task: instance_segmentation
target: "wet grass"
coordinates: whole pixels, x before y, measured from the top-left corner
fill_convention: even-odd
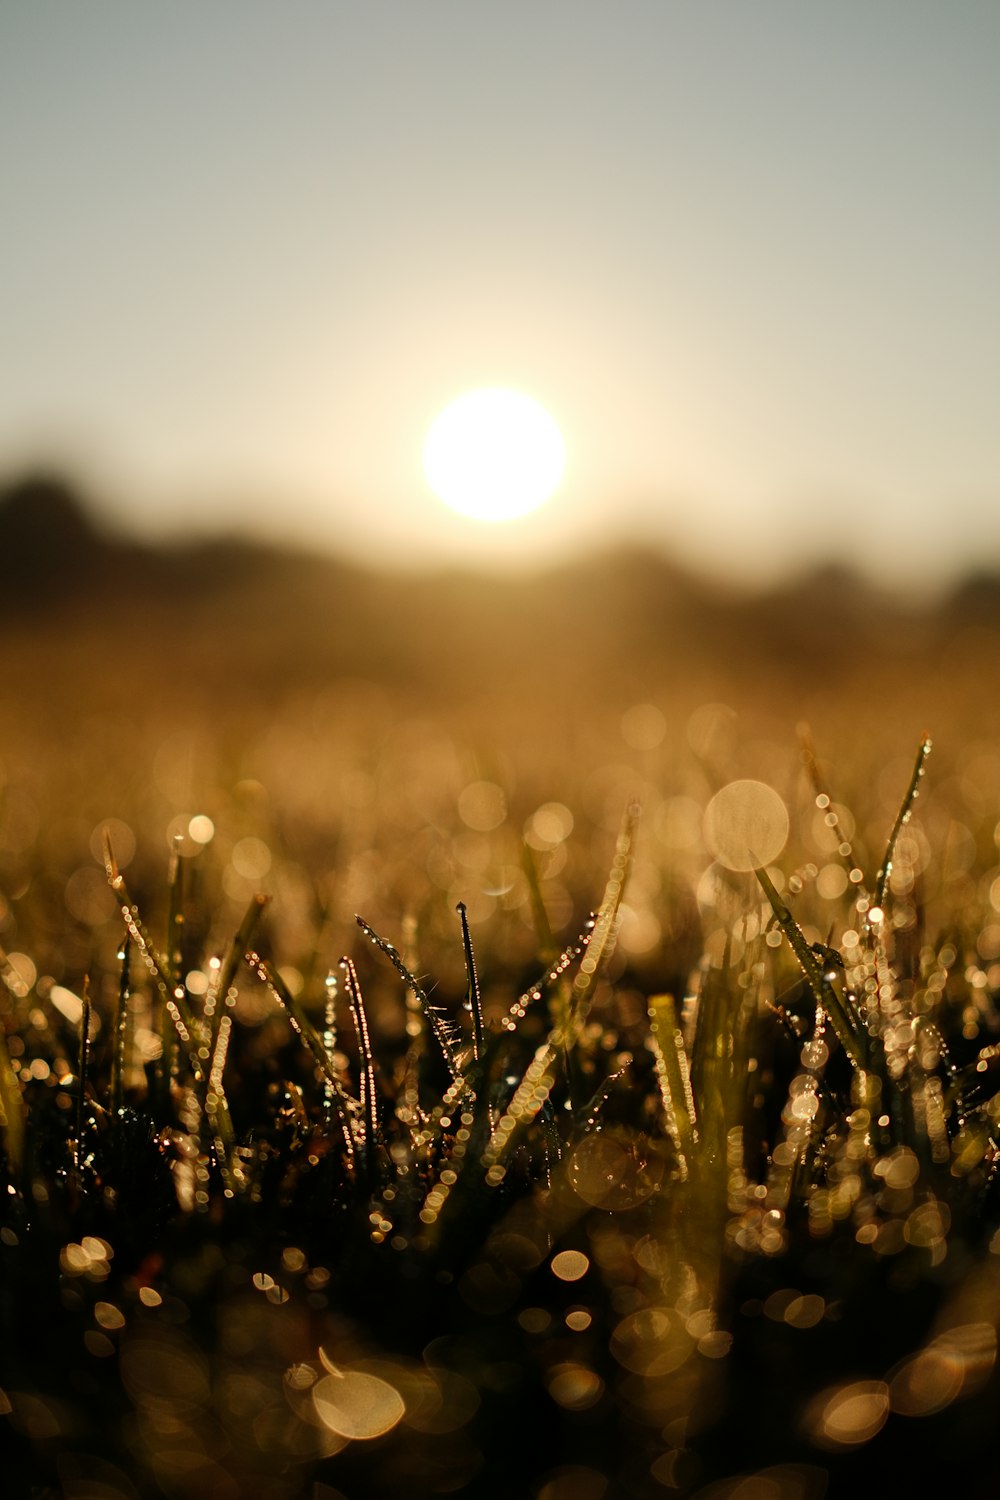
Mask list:
[[[673,789],[620,800],[617,832],[546,799],[514,823],[500,773],[464,777],[452,832],[382,857],[395,896],[369,886],[381,915],[345,924],[342,904],[274,837],[187,816],[157,887],[121,828],[109,823],[90,877],[72,876],[73,911],[90,936],[86,969],[57,968],[50,921],[33,961],[26,916],[1,964],[0,1125],[5,1185],[0,1221],[5,1472],[12,1494],[120,1497],[444,1495],[587,1497],[759,1494],[790,1500],[862,1488],[876,1469],[902,1487],[947,1480],[984,1495],[992,1459],[1000,1289],[996,1128],[1000,1112],[1000,879],[988,802],[965,773],[927,805],[929,742],[890,776],[897,803],[854,813],[806,737],[793,775],[774,776],[793,814],[789,846],[756,872],[725,869],[699,843],[705,790]],[[655,742],[655,709],[628,721],[633,741]],[[355,807],[370,810],[369,787],[355,784]]]
[[[1000,664],[993,595],[935,616],[820,580],[767,603],[710,597],[646,557],[510,583],[365,578],[318,563],[210,552],[169,559],[108,554],[96,572],[72,549],[45,591],[26,572],[4,623],[0,769],[0,1492],[72,1500],[437,1496],[800,1500],[885,1487],[992,1495],[1000,1290],[995,1131],[1000,1105],[1000,711],[984,688]],[[706,830],[714,795],[744,778],[765,782],[791,825],[787,843],[756,870],[723,866]],[[937,728],[930,761],[919,729]]]

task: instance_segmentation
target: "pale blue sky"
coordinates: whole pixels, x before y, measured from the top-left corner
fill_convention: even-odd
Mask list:
[[[263,532],[395,560],[558,556],[592,542],[637,538],[750,579],[835,553],[917,587],[973,562],[1000,565],[1000,424],[996,402],[1000,328],[1000,4],[899,1],[529,2],[176,0],[162,7],[108,0],[7,0],[0,11],[0,168],[4,241],[0,301],[0,474],[53,455],[153,533],[243,521]],[[504,382],[541,398],[564,428],[569,462],[563,490],[533,517],[499,532],[453,516],[428,494],[420,470],[420,442],[435,411],[465,388]]]

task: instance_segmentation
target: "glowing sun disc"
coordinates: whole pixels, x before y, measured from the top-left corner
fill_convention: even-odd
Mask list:
[[[431,489],[446,505],[461,514],[486,523],[513,520],[534,510],[551,496],[562,480],[565,464],[565,447],[560,429],[549,413],[535,399],[515,390],[486,387],[461,395],[441,411],[430,427],[424,447],[424,471]]]

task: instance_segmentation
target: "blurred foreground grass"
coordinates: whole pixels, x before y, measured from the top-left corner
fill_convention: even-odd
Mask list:
[[[343,569],[221,552],[159,564],[133,559],[25,598],[3,623],[0,938],[3,948],[5,1206],[0,1234],[6,1492],[110,1500],[145,1496],[531,1495],[550,1500],[687,1495],[787,1500],[871,1489],[871,1476],[991,1494],[1000,1289],[994,1155],[1000,967],[1000,742],[989,682],[1000,656],[989,608],[933,616],[888,606],[831,578],[767,603],[706,598],[660,565],[629,557],[515,584],[366,579]],[[790,836],[762,874],[725,868],[706,842],[705,811],[716,791],[741,779],[767,783],[788,812]],[[936,739],[917,802],[904,801],[924,731]]]

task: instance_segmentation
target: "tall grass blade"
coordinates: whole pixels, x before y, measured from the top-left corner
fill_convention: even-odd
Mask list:
[[[534,1120],[547,1100],[555,1081],[557,1059],[561,1058],[569,1073],[568,1060],[586,1021],[592,999],[591,987],[601,965],[613,951],[615,934],[633,849],[639,808],[633,804],[626,810],[604,894],[592,935],[569,993],[565,1010],[531,1060],[507,1108],[493,1130],[482,1157],[488,1186],[496,1186],[503,1180],[506,1170],[502,1162],[516,1134]]]
[[[4,1027],[0,1023],[0,1122],[6,1153],[8,1177],[14,1183],[20,1178],[24,1160],[26,1114],[20,1086],[12,1066]]]
[[[925,734],[919,745],[910,781],[896,816],[875,882],[874,901],[876,907],[882,908],[892,871],[896,845],[900,832],[910,818],[913,804],[919,793],[919,783],[925,773],[925,765],[932,748],[932,739]]]
[[[340,962],[345,978],[345,988],[358,1042],[360,1099],[364,1124],[364,1157],[367,1180],[374,1183],[377,1167],[377,1152],[379,1125],[377,1096],[373,1053],[366,1010],[356,970],[352,960],[345,956]]]
[[[525,842],[521,850],[521,863],[526,879],[530,908],[540,956],[543,962],[547,964],[553,961],[558,951],[558,947],[555,941],[542,895],[536,862],[532,850]]]
[[[232,939],[209,987],[205,1004],[205,1014],[211,1025],[212,1049],[216,1046],[219,1026],[226,1007],[229,1002],[239,966],[250,946],[263,911],[270,899],[265,895],[257,894],[250,901],[237,931]]]
[[[350,1167],[354,1165],[355,1147],[350,1125],[351,1103],[345,1092],[332,1060],[332,1046],[328,1049],[299,1002],[291,993],[278,972],[257,951],[249,950],[244,957],[249,968],[266,986],[272,997],[288,1017],[290,1025],[311,1055],[316,1066],[324,1079],[326,1100],[336,1112],[345,1150],[345,1157]],[[328,1000],[328,1007],[332,1006],[332,1000]]]
[[[267,896],[257,894],[252,898],[217,970],[206,996],[204,1022],[199,1025],[199,1031],[209,1030],[199,1049],[200,1056],[207,1052],[208,1064],[200,1081],[204,1083],[203,1107],[213,1136],[217,1159],[228,1192],[232,1193],[244,1187],[244,1176],[235,1152],[235,1133],[224,1085],[224,1074],[232,1023],[229,1007],[234,997],[236,976],[268,900]],[[177,997],[183,996],[183,987],[178,980],[174,992]]]
[[[697,1141],[697,1129],[694,1099],[687,1056],[681,1031],[678,1025],[674,997],[668,993],[651,996],[648,1007],[656,1072],[667,1125],[673,1139],[683,1180],[689,1176],[694,1164]]]
[[[803,723],[798,726],[798,734],[803,762],[813,787],[817,808],[823,812],[826,825],[837,839],[837,854],[849,876],[856,864],[852,841],[842,823],[820,768],[809,726]]]
[[[131,996],[130,959],[131,943],[126,931],[119,952],[120,965],[118,994],[115,1017],[114,1040],[110,1087],[110,1106],[113,1117],[118,1118],[122,1110],[124,1097],[124,1079],[129,1006]]]
[[[473,1056],[477,1062],[482,1058],[485,1047],[485,1033],[481,993],[468,919],[467,908],[464,902],[458,902],[457,909],[461,922],[467,981],[467,1004],[472,1016],[473,1038]]]
[[[77,1076],[77,1097],[74,1146],[73,1151],[74,1166],[78,1176],[82,1165],[86,1096],[89,1080],[89,1063],[91,1016],[90,985],[89,976],[84,976]]]
[[[168,902],[165,955],[172,981],[177,984],[183,975],[184,871],[185,863],[178,851],[181,841],[178,836],[171,851],[168,879]]]
[[[838,1039],[855,1068],[864,1069],[864,1041],[860,1025],[827,977],[822,964],[813,951],[790,911],[783,901],[766,870],[760,867],[755,874],[769,900],[776,920],[789,943],[806,979],[815,1001],[828,1016]]]
[[[503,1028],[511,1032],[515,1031],[531,1005],[540,1002],[543,996],[556,985],[565,991],[549,1005],[553,1024],[565,1008],[568,992],[566,972],[586,950],[591,940],[597,919],[594,913],[589,919],[585,930],[573,943],[569,944],[549,966],[546,973],[518,997],[509,1008],[502,1022]]]
[[[438,1007],[434,1006],[423,988],[403,961],[397,949],[380,935],[360,916],[356,916],[355,920],[362,931],[394,967],[410,991],[418,1000],[453,1080],[458,1081],[462,1076],[462,1069],[458,1057],[461,1041]]]
[[[104,860],[109,883],[118,900],[127,935],[134,945],[156,989],[161,1011],[165,1010],[170,1016],[196,1083],[205,1083],[207,1076],[205,1064],[210,1054],[202,1055],[204,1048],[204,1026],[192,1013],[187,1003],[183,987],[171,980],[171,962],[158,951],[142,921],[137,907],[132,901],[125,881],[117,865],[107,829],[103,833]],[[167,1051],[160,1021],[162,1046],[161,1057],[166,1063]],[[169,1090],[169,1071],[163,1079],[163,1089]]]

